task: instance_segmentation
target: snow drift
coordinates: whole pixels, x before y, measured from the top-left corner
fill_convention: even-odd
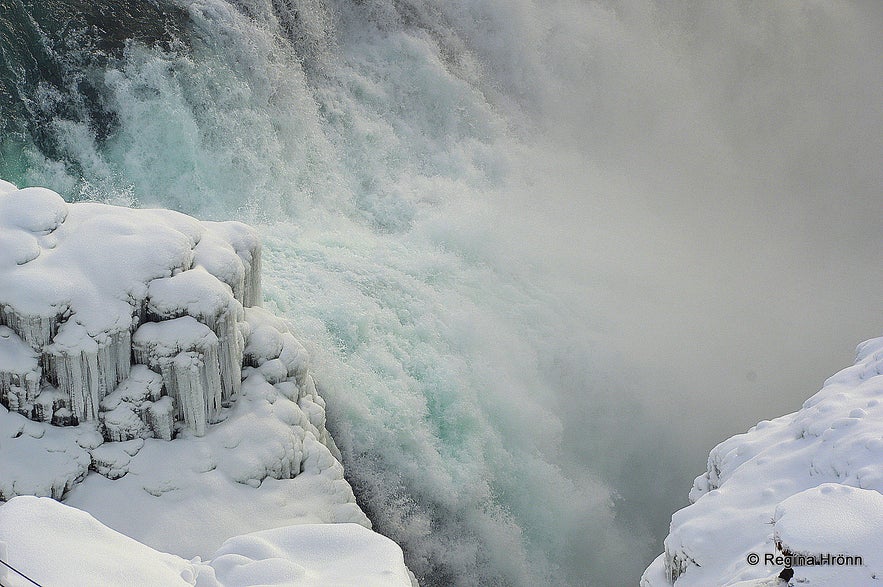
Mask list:
[[[707,472],[696,479],[690,494],[691,505],[674,514],[664,551],[644,573],[641,586],[784,585],[789,575],[778,576],[788,567],[794,571],[790,584],[867,586],[883,578],[883,377],[883,337],[859,344],[855,364],[828,379],[820,392],[807,400],[798,412],[760,423],[744,434],[727,439],[710,452]]]
[[[169,210],[137,210],[92,203],[68,204],[48,188],[21,188],[0,181],[0,500],[11,502],[0,510],[0,524],[15,530],[13,511],[32,516],[29,527],[51,518],[50,534],[85,524],[97,547],[142,553],[146,560],[168,559],[177,574],[185,561],[150,550],[155,548],[189,557],[210,555],[230,537],[297,524],[343,522],[371,528],[343,474],[339,451],[325,427],[325,404],[310,373],[307,353],[285,322],[259,307],[261,242],[244,224],[203,222]],[[314,529],[329,561],[347,544],[373,545],[370,531]],[[246,584],[230,559],[256,539],[240,538],[225,550],[215,584]],[[37,501],[24,505],[13,497],[48,496],[88,512],[112,528],[135,539],[127,541],[83,515]],[[287,557],[286,547],[309,535],[300,530],[269,535],[274,559]],[[324,575],[294,574],[312,585]],[[9,553],[27,537],[10,537]]]
[[[264,531],[236,537],[226,541],[210,561],[188,560],[154,550],[104,526],[88,514],[46,498],[18,497],[0,507],[0,545],[5,545],[10,562],[21,573],[45,585],[122,585],[151,587],[156,586],[240,587],[249,585],[324,586],[359,584],[368,587],[410,587],[411,583],[399,548],[393,541],[355,524],[309,524]],[[5,586],[31,585],[17,574],[0,566],[0,578]]]

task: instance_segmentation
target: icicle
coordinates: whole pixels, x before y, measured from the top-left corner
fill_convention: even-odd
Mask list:
[[[256,246],[248,251],[249,262],[246,262],[246,270],[245,283],[242,299],[243,305],[247,307],[258,307],[262,306],[261,270],[261,245],[258,241]],[[241,257],[244,255],[240,252]]]
[[[175,387],[174,397],[178,400],[179,411],[183,416],[183,420],[196,436],[204,436],[207,422],[206,397],[206,390],[200,376],[204,366],[203,362],[197,354],[192,352],[186,352],[178,355],[173,359],[172,364],[174,369]]]
[[[110,333],[103,333],[97,337],[90,336],[84,327],[70,320],[60,327],[51,345],[45,347],[44,356],[48,378],[70,397],[70,408],[77,421],[89,421],[97,419],[99,403],[105,396],[116,388],[117,384],[128,376],[130,367],[131,337],[128,330]]]
[[[132,338],[135,362],[146,365],[162,375],[167,392],[176,401],[178,418],[183,419],[189,428],[198,436],[204,434],[206,423],[217,421],[222,401],[220,366],[218,356],[219,339],[209,328],[188,315],[177,319],[156,323],[151,322],[141,326]]]
[[[188,315],[208,326],[219,339],[220,386],[223,401],[228,401],[239,393],[241,382],[241,370],[244,347],[244,342],[239,330],[239,323],[244,319],[242,306],[234,297],[229,287],[200,266],[170,278],[156,279],[148,285],[147,315],[152,320],[164,320]]]
[[[37,355],[12,329],[0,325],[0,402],[11,410],[28,416],[38,394],[41,372]]]
[[[11,305],[0,305],[0,325],[8,326],[26,343],[34,350],[39,352],[52,341],[58,330],[61,318],[69,311],[66,307],[48,315],[30,315],[20,314]]]

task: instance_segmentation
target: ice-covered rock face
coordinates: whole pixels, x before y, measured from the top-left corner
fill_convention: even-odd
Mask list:
[[[260,243],[250,229],[238,223],[204,223],[168,210],[134,210],[96,204],[67,204],[55,192],[42,188],[16,189],[5,181],[0,190],[0,325],[5,326],[0,343],[0,404],[29,418],[59,424],[100,421],[109,440],[136,433],[168,436],[168,431],[156,432],[149,425],[148,405],[139,405],[142,428],[123,412],[104,418],[101,401],[127,382],[132,364],[144,364],[164,377],[160,396],[170,396],[176,404],[176,417],[197,434],[204,434],[207,423],[218,420],[222,402],[230,401],[239,391],[246,330],[242,306],[260,302]],[[15,366],[5,365],[28,348],[40,359],[16,362]]]
[[[23,494],[64,496],[92,470],[112,479],[120,479],[138,464],[145,440],[206,436],[214,424],[225,422],[192,458],[195,470],[221,470],[232,482],[258,486],[268,477],[287,479],[309,469],[317,474],[338,467],[339,454],[325,427],[324,405],[307,370],[306,352],[282,321],[257,307],[260,302],[260,243],[251,229],[239,223],[202,222],[168,210],[136,210],[89,203],[68,204],[52,191],[36,187],[20,190],[5,182],[0,183],[0,450],[0,500]],[[338,472],[328,480],[344,482],[343,501],[350,505],[352,493]],[[163,494],[162,483],[142,482],[150,495]],[[346,519],[366,523],[360,511]]]
[[[325,406],[308,368],[307,353],[283,321],[260,308],[260,243],[251,229],[239,223],[202,222],[168,210],[136,210],[89,203],[67,204],[49,189],[20,189],[0,180],[0,502],[24,495],[49,496],[90,512],[106,524],[154,548],[188,556],[208,556],[232,536],[293,524],[346,522],[371,527],[343,476],[340,454],[325,426]],[[253,548],[263,537],[246,540],[250,559],[228,548],[216,573],[227,584],[243,585],[245,574],[280,563],[275,556]],[[324,584],[322,577],[334,582],[342,555],[336,554],[332,565],[304,584]],[[345,551],[353,548],[346,536],[321,531],[309,540],[333,536]],[[398,548],[392,549],[399,578],[410,585]],[[353,567],[364,585],[367,559]],[[387,570],[377,584],[390,584]],[[285,551],[282,563],[294,557]]]
[[[760,423],[746,433],[729,438],[710,451],[707,472],[695,480],[690,496],[692,505],[674,514],[664,553],[653,562],[642,577],[642,587],[726,585],[818,585],[865,586],[883,581],[883,421],[883,337],[860,344],[854,365],[829,378],[821,391],[806,401],[798,412]],[[789,563],[794,571],[789,583],[779,576]]]

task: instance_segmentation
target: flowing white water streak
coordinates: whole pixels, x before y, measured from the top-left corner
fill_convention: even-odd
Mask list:
[[[105,105],[120,123],[103,142],[86,125],[58,119],[52,129],[67,159],[86,175],[81,185],[62,164],[33,156],[28,179],[77,197],[128,198],[211,217],[265,222],[267,295],[298,327],[311,349],[352,479],[380,528],[404,544],[414,569],[435,584],[619,584],[636,582],[710,444],[765,417],[791,410],[839,365],[854,342],[878,334],[879,319],[867,315],[883,286],[879,262],[881,159],[881,5],[840,2],[685,3],[671,8],[644,1],[531,3],[526,1],[362,2],[180,0],[192,18],[192,49],[173,54],[133,45],[121,65],[103,73]]]
[[[564,472],[556,462],[563,430],[553,365],[562,348],[579,343],[579,358],[605,363],[605,351],[586,333],[584,341],[567,330],[568,310],[559,307],[542,291],[481,262],[469,262],[428,242],[423,230],[412,231],[407,238],[383,236],[345,222],[332,228],[327,222],[319,228],[276,225],[265,232],[265,284],[268,301],[294,320],[317,362],[332,419],[352,478],[380,529],[397,537],[409,548],[412,564],[436,584],[541,584],[578,581],[604,576],[605,560],[622,560],[648,544],[625,531],[615,520],[611,490],[584,468]],[[642,560],[635,556],[631,572]],[[574,568],[554,569],[569,562]]]

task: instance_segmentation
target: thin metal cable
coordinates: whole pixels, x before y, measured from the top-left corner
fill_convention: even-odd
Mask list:
[[[41,585],[20,571],[13,567],[8,563],[0,559],[0,564],[2,564],[34,585],[38,587],[42,587]]]

